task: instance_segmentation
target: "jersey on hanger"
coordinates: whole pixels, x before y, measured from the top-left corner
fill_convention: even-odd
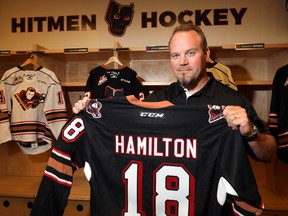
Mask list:
[[[273,80],[272,89],[272,94],[270,107],[269,124],[269,128],[275,137],[277,141],[278,147],[278,157],[283,161],[288,163],[288,64],[277,70]]]
[[[85,96],[89,97],[90,99],[109,98],[120,96],[134,95],[137,99],[143,99],[144,95],[142,91],[142,86],[140,81],[135,71],[128,67],[124,67],[117,69],[110,69],[103,66],[98,66],[90,71],[90,74],[88,78],[86,83]]]
[[[230,69],[230,68],[225,65],[222,64],[215,61],[214,61],[211,66],[208,66],[207,68],[207,72],[211,72],[215,78],[217,80],[221,82],[226,85],[235,90],[238,90],[237,86],[233,78],[232,73]]]
[[[67,120],[67,116],[66,107],[61,86],[57,78],[53,72],[46,68],[40,67],[36,70],[25,70],[19,66],[20,67],[15,67],[5,72],[0,82],[0,138],[0,144],[11,140],[15,140],[23,152],[27,154],[36,154],[41,153],[51,148],[51,146],[53,135],[56,139]]]
[[[91,188],[90,204],[91,208],[91,215],[99,216],[114,215],[149,216],[156,215],[203,216],[220,215],[227,193],[236,196],[252,206],[254,212],[262,206],[261,199],[240,133],[230,129],[222,115],[222,106],[175,106],[166,101],[151,103],[138,101],[132,96],[109,99],[90,100],[85,111],[71,117],[63,128],[49,160],[32,210],[32,216],[39,215],[62,215],[69,195],[73,180],[73,174],[76,169],[83,167]],[[246,211],[236,204],[239,215]]]

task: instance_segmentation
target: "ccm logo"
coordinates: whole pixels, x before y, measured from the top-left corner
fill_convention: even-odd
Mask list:
[[[146,112],[140,112],[140,116],[142,117],[155,118],[164,118],[165,114],[164,113],[160,113]]]

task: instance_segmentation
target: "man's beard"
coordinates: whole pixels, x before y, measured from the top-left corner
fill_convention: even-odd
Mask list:
[[[186,77],[184,73],[182,76],[178,78],[178,82],[185,88],[186,88],[190,87],[193,83],[193,79]]]

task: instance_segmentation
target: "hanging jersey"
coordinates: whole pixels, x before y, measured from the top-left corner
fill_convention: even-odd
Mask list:
[[[252,205],[253,213],[262,206],[256,183],[245,149],[245,145],[239,132],[234,131],[229,128],[222,114],[222,106],[174,106],[169,102],[165,101],[152,103],[146,102],[140,102],[131,96],[109,99],[90,100],[85,111],[73,116],[63,128],[56,145],[49,160],[32,209],[32,216],[39,215],[61,215],[66,205],[72,184],[74,171],[82,166],[91,188],[90,207],[92,216],[148,215],[215,216],[220,215],[227,194],[231,194]],[[238,206],[237,212],[241,215],[242,208]]]
[[[40,67],[36,70],[25,70],[19,66],[20,67],[15,67],[5,72],[0,82],[0,132],[0,142],[3,143],[11,140],[15,140],[23,152],[27,154],[36,154],[41,153],[51,148],[51,146],[53,135],[56,139],[60,133],[61,129],[67,120],[67,116],[66,107],[61,86],[57,78],[53,72],[46,68]]]
[[[237,90],[237,86],[233,78],[230,68],[225,65],[222,64],[214,61],[212,65],[207,67],[207,72],[211,72],[215,78],[217,80],[221,82],[226,85],[235,90]]]
[[[109,69],[103,66],[99,66],[91,70],[86,85],[85,96],[91,99],[107,98],[111,98],[119,96],[123,96],[132,95],[139,99],[143,99],[144,95],[142,92],[142,85],[140,81],[137,76],[137,73],[129,67],[125,67],[117,69]]]
[[[288,65],[285,65],[277,70],[273,80],[272,89],[272,94],[270,107],[269,124],[269,128],[277,140],[278,148],[278,157],[284,161],[288,163]]]

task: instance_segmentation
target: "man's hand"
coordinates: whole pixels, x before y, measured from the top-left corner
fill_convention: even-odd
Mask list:
[[[73,108],[72,109],[75,114],[77,114],[82,110],[84,109],[88,100],[91,100],[87,97],[85,97],[81,100],[79,100],[75,103]]]
[[[250,122],[249,118],[245,109],[239,106],[226,106],[223,112],[223,114],[227,122],[228,126],[235,130],[239,131],[242,136],[247,137],[251,136],[254,132],[252,127],[252,123]],[[275,158],[276,154],[277,147],[275,138],[271,135],[263,133],[260,132],[255,140],[251,141],[248,142],[249,145],[253,153],[254,154],[250,154],[252,157],[258,160],[265,162],[270,162]]]
[[[242,136],[246,136],[247,137],[253,134],[253,130],[252,125],[245,109],[239,106],[226,106],[223,112],[223,114],[227,122],[228,126],[232,128],[234,130],[236,130],[240,132]]]

